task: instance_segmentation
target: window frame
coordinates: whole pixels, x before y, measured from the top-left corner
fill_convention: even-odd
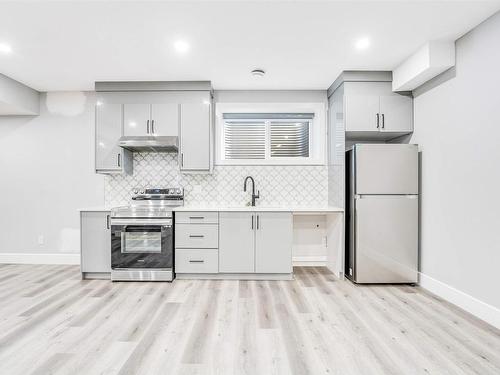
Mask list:
[[[215,151],[215,165],[324,165],[325,161],[326,143],[327,139],[326,132],[326,103],[216,103],[216,109],[215,134],[216,138]],[[270,122],[283,121],[288,122],[292,119],[265,119],[265,159],[225,159],[224,120],[223,115],[229,113],[254,113],[258,114],[265,113],[314,113],[313,119],[304,119],[296,118],[302,122],[309,121],[309,157],[271,157],[271,147]]]

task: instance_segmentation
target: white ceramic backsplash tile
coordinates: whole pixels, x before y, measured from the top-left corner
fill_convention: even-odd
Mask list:
[[[163,153],[134,153],[134,172],[133,176],[123,175],[110,175],[105,177],[105,204],[112,207],[128,204],[134,188],[149,187],[185,187],[185,205],[201,205],[228,206],[245,205],[250,199],[250,192],[243,192],[243,184],[245,176],[249,175],[253,176],[256,182],[256,187],[260,192],[259,205],[272,206],[323,206],[328,204],[328,166],[216,166],[212,175],[195,174],[181,174],[177,162],[177,154]]]

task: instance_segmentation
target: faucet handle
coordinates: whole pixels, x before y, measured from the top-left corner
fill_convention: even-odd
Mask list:
[[[255,196],[256,198],[260,198],[260,190],[258,190],[256,195]]]

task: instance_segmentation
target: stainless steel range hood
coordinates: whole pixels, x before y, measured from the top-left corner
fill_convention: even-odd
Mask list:
[[[125,149],[135,152],[178,152],[178,136],[122,136],[119,140],[119,146]]]

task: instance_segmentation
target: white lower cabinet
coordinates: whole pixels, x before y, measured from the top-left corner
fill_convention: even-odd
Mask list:
[[[219,212],[219,272],[224,273],[255,273],[255,240],[256,214],[247,212]]]
[[[177,273],[218,273],[218,249],[176,249],[175,264]]]
[[[267,274],[292,273],[292,249],[293,227],[292,214],[288,212],[220,212],[219,217],[219,273],[263,273]]]
[[[257,213],[256,221],[255,240],[255,273],[292,273],[292,253],[293,231],[293,221],[291,213],[281,212],[267,212],[263,213]]]
[[[110,218],[110,212],[87,212],[81,212],[81,271],[84,278],[86,274],[111,273],[111,241]]]

